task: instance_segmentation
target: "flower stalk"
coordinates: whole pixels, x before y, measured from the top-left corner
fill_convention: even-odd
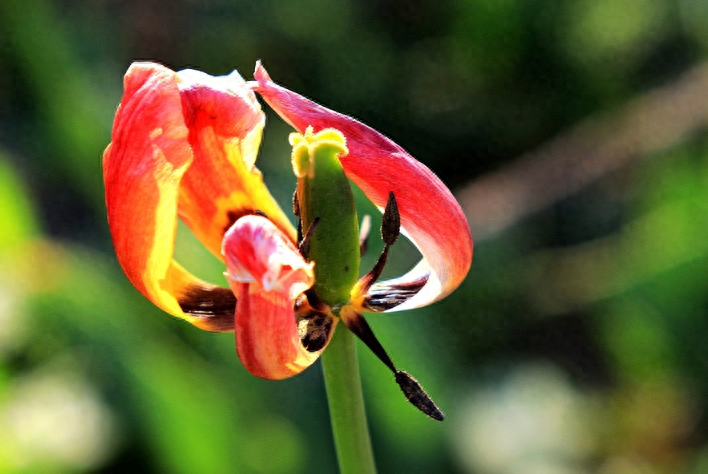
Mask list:
[[[340,474],[375,474],[376,470],[366,417],[357,358],[354,333],[341,326],[333,335],[328,348],[321,357],[335,446],[340,470]]]

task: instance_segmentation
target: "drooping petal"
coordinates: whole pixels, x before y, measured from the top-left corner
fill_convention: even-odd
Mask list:
[[[326,128],[334,128],[344,133],[350,153],[340,159],[346,175],[383,211],[389,192],[393,190],[400,211],[402,232],[414,243],[424,257],[413,270],[400,278],[375,284],[370,291],[379,295],[380,306],[371,306],[372,310],[401,310],[423,306],[446,296],[460,284],[468,272],[472,258],[472,241],[468,224],[460,207],[448,189],[435,174],[388,138],[354,119],[321,106],[273,82],[259,62],[255,72],[256,83],[249,83],[283,119],[302,134],[309,125],[317,131]],[[387,304],[384,296],[394,294]]]
[[[179,203],[179,215],[195,234],[217,257],[221,258],[221,243],[226,230],[240,217],[251,214],[258,210],[264,213],[284,232],[294,240],[296,236],[295,230],[265,186],[260,171],[254,166],[265,121],[265,117],[253,92],[245,86],[244,81],[236,71],[227,76],[214,77],[195,70],[184,70],[177,73],[179,90],[181,94],[185,124],[189,131],[188,140],[195,158],[182,180]]]
[[[238,299],[235,321],[236,348],[243,365],[254,375],[269,379],[283,379],[299,373],[314,362],[325,347],[311,353],[303,347],[294,311],[296,299],[314,284],[314,264],[305,261],[287,236],[265,217],[252,215],[240,218],[226,233],[223,243],[223,251],[227,268],[227,279]]]
[[[188,133],[182,114],[182,104],[174,71],[155,64],[137,63],[132,65],[126,74],[124,82],[125,92],[114,121],[111,143],[104,152],[103,165],[109,226],[118,260],[130,281],[142,294],[159,307],[204,329],[216,331],[233,330],[234,296],[230,290],[205,283],[187,272],[173,260],[180,181],[194,159],[187,139]]]

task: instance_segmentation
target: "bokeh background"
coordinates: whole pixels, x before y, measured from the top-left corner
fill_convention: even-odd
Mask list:
[[[387,369],[360,345],[364,390],[380,473],[501,474],[631,474],[708,472],[708,19],[708,1],[699,0],[0,0],[0,473],[250,473],[259,474],[336,473],[336,462],[319,364],[290,380],[272,383],[251,377],[238,363],[231,335],[206,334],[152,307],[128,284],[113,255],[105,218],[100,159],[122,91],[122,76],[133,59],[152,59],[175,69],[192,67],[217,75],[237,69],[249,80],[256,60],[261,58],[275,80],[331,108],[355,116],[394,139],[432,169],[455,191],[470,221],[476,245],[473,269],[460,289],[444,301],[422,310],[369,317],[370,323],[398,366],[414,374],[448,415],[442,424],[428,419],[407,404]],[[275,196],[287,207],[294,185],[288,161],[287,127],[271,111],[258,164]],[[178,259],[197,275],[220,282],[222,268],[185,229],[179,228]],[[394,246],[390,276],[404,271],[416,261],[408,246]],[[367,268],[381,246],[373,239]],[[376,211],[360,198],[361,213]]]

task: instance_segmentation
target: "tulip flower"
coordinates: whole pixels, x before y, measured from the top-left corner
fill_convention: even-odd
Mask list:
[[[103,156],[108,222],[118,260],[130,282],[156,306],[205,330],[219,332],[234,331],[238,356],[249,372],[266,379],[282,379],[303,371],[325,350],[339,321],[361,338],[392,371],[408,399],[432,417],[442,419],[442,415],[410,375],[397,370],[365,321],[363,313],[399,311],[428,305],[450,294],[464,279],[472,261],[472,242],[466,218],[447,187],[427,168],[386,137],[350,117],[334,112],[274,83],[259,62],[253,82],[245,82],[237,72],[216,78],[194,70],[174,71],[153,63],[134,63],[124,78],[124,95],[115,117],[111,142]],[[265,119],[256,92],[298,132],[291,136],[293,168],[299,182],[294,207],[301,229],[296,229],[265,187],[255,163]],[[173,259],[178,218],[182,219],[199,240],[224,263],[228,288],[200,280]],[[382,236],[385,248],[373,270],[359,276],[360,246],[364,243],[348,183],[351,179],[383,213]],[[377,281],[400,232],[419,249],[423,259],[411,271],[393,280]]]

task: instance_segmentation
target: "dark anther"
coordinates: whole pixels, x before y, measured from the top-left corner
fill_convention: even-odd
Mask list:
[[[362,220],[360,228],[359,236],[360,256],[364,255],[368,249],[368,240],[371,227],[371,219],[369,215],[365,215]]]
[[[258,209],[257,209],[255,210],[254,210],[253,214],[256,215],[267,218],[269,217],[262,211]]]
[[[430,397],[421,386],[417,380],[404,371],[397,370],[390,358],[374,334],[363,315],[355,311],[353,314],[347,314],[341,318],[345,324],[359,339],[363,341],[376,356],[395,374],[395,380],[403,392],[407,400],[426,415],[436,420],[440,421],[444,420],[444,414],[436,405]]]
[[[384,243],[389,246],[393,245],[396,241],[400,234],[400,217],[395,196],[392,190],[389,194],[387,204],[383,214],[381,232]]]
[[[315,311],[311,311],[298,321],[298,329],[303,347],[310,352],[316,352],[320,350],[324,347],[329,339],[332,331],[333,321],[332,317],[328,314]]]
[[[315,231],[318,225],[320,218],[316,217],[312,222],[309,227],[306,233],[300,242],[299,247],[300,254],[307,260],[309,257],[310,248],[312,239]]]
[[[439,421],[444,421],[444,414],[436,405],[417,380],[404,371],[397,371],[395,374],[396,381],[403,392],[407,400],[413,405],[429,417]]]
[[[199,327],[206,330],[214,332],[219,332],[232,331],[234,327],[234,313],[236,305],[236,298],[230,289],[207,284],[193,285],[185,289],[182,295],[179,296],[178,300],[181,310],[200,320]]]

